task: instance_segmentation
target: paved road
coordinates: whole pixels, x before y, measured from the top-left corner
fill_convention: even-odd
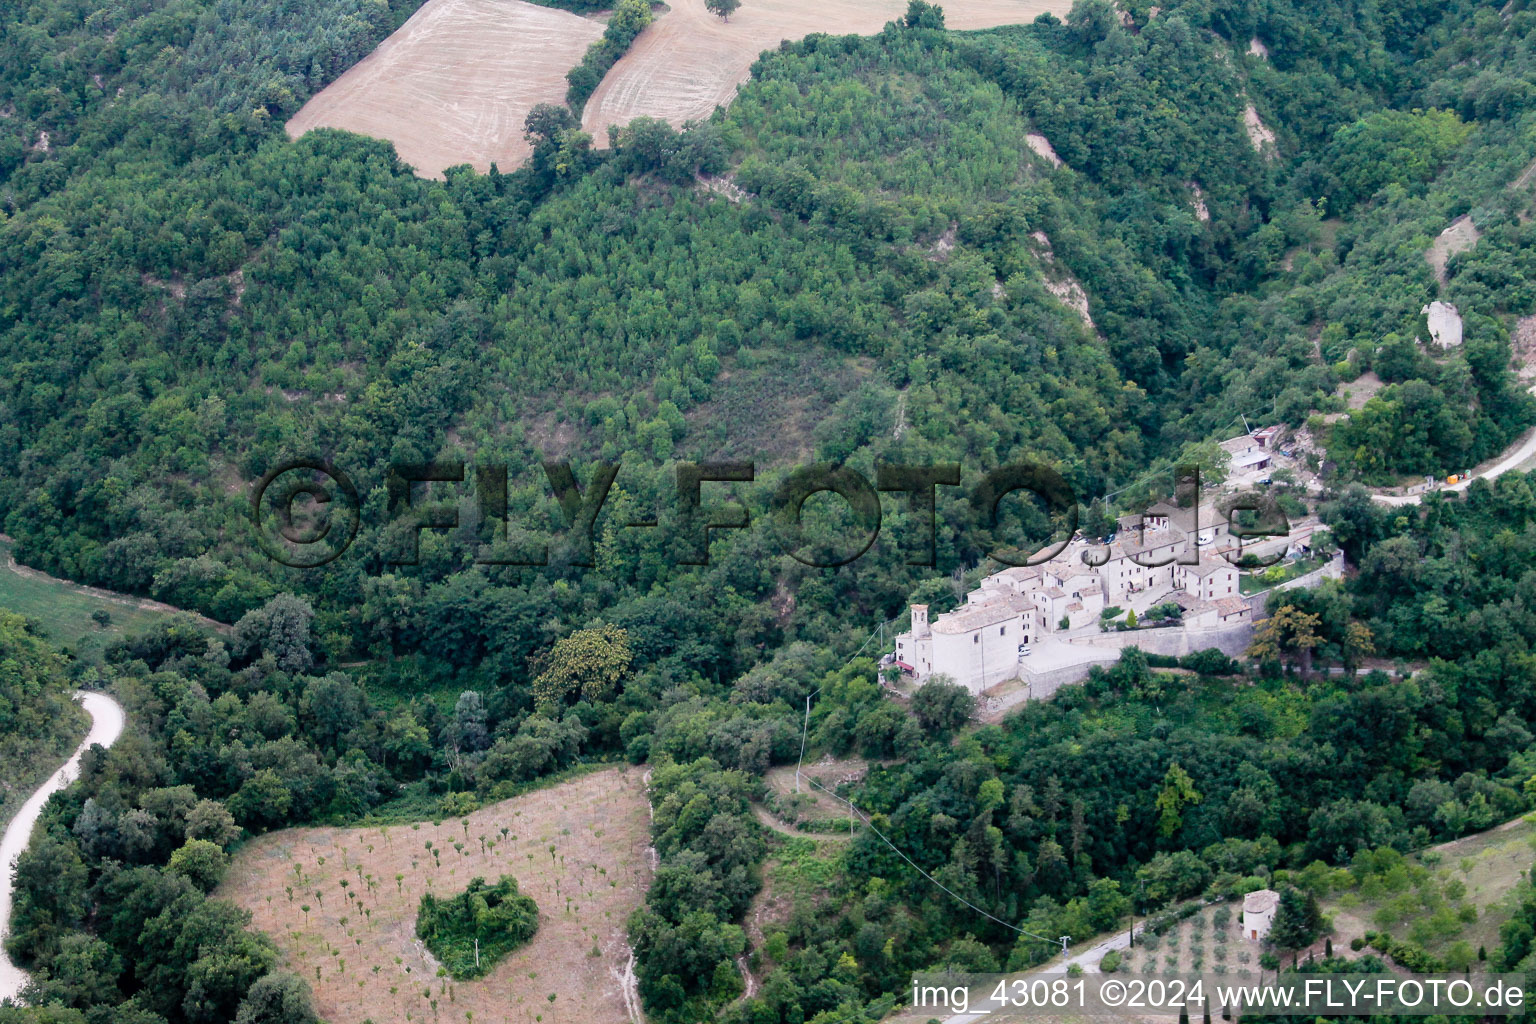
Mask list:
[[[1453,493],[1465,490],[1473,480],[1491,480],[1514,469],[1536,455],[1536,429],[1532,429],[1521,438],[1493,465],[1483,472],[1474,472],[1473,476],[1457,484],[1440,487],[1428,493]],[[1393,506],[1420,504],[1423,494],[1401,496],[1372,494],[1374,501]]]
[[[1078,966],[1088,973],[1098,973],[1098,964],[1109,951],[1128,949],[1130,936],[1126,931],[1120,931],[1110,938],[1087,949],[1065,960],[1053,961],[1041,968],[1040,973],[1050,974],[1065,973],[1073,964]],[[1136,934],[1142,934],[1139,925],[1136,929]]]
[[[13,871],[16,860],[29,843],[33,829],[49,797],[77,779],[82,755],[95,743],[109,748],[122,733],[125,723],[125,712],[116,701],[104,694],[79,691],[75,695],[93,720],[90,731],[70,759],[29,798],[9,824],[0,840],[0,925],[0,943],[8,931],[12,905]],[[0,944],[0,1001],[17,998],[28,980],[26,973],[11,962]]]
[[[1036,968],[1027,973],[1033,975],[1053,975],[1066,973],[1072,965],[1077,965],[1086,973],[1098,973],[1098,964],[1105,954],[1114,950],[1122,950],[1128,948],[1130,935],[1126,932],[1120,931],[1110,938],[1066,959],[1054,959],[1047,964]],[[987,1018],[993,1012],[1008,1008],[995,1005],[989,1000],[968,1012],[953,1015],[944,1020],[942,1024],[974,1024]],[[1141,935],[1141,927],[1137,925],[1136,934]]]

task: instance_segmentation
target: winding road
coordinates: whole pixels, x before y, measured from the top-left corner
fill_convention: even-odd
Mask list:
[[[1491,481],[1519,466],[1536,455],[1536,428],[1532,428],[1514,442],[1512,446],[1491,465],[1484,469],[1475,468],[1471,476],[1455,484],[1436,488],[1432,493],[1456,493],[1467,489],[1473,480]],[[1410,495],[1396,495],[1372,494],[1373,500],[1383,504],[1397,506],[1421,504],[1423,493]]]
[[[1023,977],[1027,975],[1054,975],[1067,973],[1072,966],[1076,966],[1086,973],[1099,973],[1098,963],[1108,951],[1128,949],[1131,937],[1128,931],[1119,931],[1110,937],[1066,959],[1055,960],[1022,973],[1010,974],[1009,977]],[[953,1014],[943,1020],[941,1024],[976,1024],[995,1012],[1007,1012],[1015,1008],[988,998],[967,1012]],[[1135,935],[1142,935],[1142,927],[1135,926]]]
[[[806,831],[780,821],[777,817],[764,806],[754,803],[752,807],[757,820],[767,828],[785,835],[819,841],[848,842],[852,837],[851,833],[826,833]]]
[[[125,712],[113,698],[101,693],[77,691],[74,695],[91,717],[93,723],[88,733],[69,760],[32,795],[9,823],[0,842],[0,1004],[7,999],[17,999],[27,982],[27,975],[6,956],[3,949],[3,940],[9,929],[14,883],[13,873],[16,860],[28,845],[35,825],[49,797],[67,786],[78,777],[81,760],[85,752],[94,744],[109,747],[120,737],[125,725]]]

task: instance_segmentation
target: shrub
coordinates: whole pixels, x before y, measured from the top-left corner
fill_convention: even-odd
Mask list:
[[[1386,952],[1397,963],[1409,971],[1417,973],[1431,973],[1443,970],[1445,965],[1436,957],[1429,953],[1421,947],[1409,942],[1394,942]]]
[[[1222,676],[1237,674],[1240,670],[1238,662],[1216,648],[1209,648],[1189,654],[1179,659],[1180,666],[1191,670],[1201,675]]]
[[[1447,950],[1444,957],[1445,966],[1451,970],[1466,970],[1473,962],[1474,954],[1470,944],[1464,940],[1459,940],[1451,945]]]
[[[469,814],[478,809],[479,803],[474,794],[466,792],[450,792],[444,795],[439,805],[439,813],[448,817],[458,817]]]

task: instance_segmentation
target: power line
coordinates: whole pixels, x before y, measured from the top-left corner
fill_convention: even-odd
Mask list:
[[[1115,495],[1138,486],[1157,476],[1167,472],[1174,464],[1154,470],[1135,481],[1122,487],[1104,494],[1101,499],[1107,503],[1108,499]],[[1238,412],[1227,423],[1229,424],[1234,421],[1239,421],[1243,423],[1245,433],[1252,433],[1245,416]]]
[[[1140,478],[1115,490],[1102,495],[1100,500],[1105,501],[1107,510],[1108,499],[1118,494],[1139,486],[1159,476],[1163,475],[1174,468],[1173,463],[1151,471]]]
[[[1053,946],[1061,945],[1066,949],[1062,938],[1050,939],[1028,931],[998,917],[973,904],[941,883],[915,862],[876,827],[865,812],[856,808],[851,799],[841,798],[811,777],[807,777],[806,781],[836,799],[844,800],[864,824],[915,870],[931,883],[972,910],[995,922],[1026,936],[1045,942]]]
[[[804,756],[808,734],[808,722],[811,698],[820,693],[824,688],[824,684],[811,691],[806,697],[806,704],[802,735],[802,744],[796,771],[796,785],[798,790],[802,772]],[[861,655],[870,642],[878,635],[883,637],[884,626],[893,623],[898,619],[894,619],[882,621],[869,635],[864,642],[844,664],[844,668]]]
[[[1043,935],[1037,935],[987,912],[930,875],[915,861],[880,831],[863,811],[859,811],[852,800],[848,800],[848,809],[863,821],[870,831],[879,836],[881,841],[891,848],[897,856],[912,866],[912,870],[962,903],[989,920],[1020,933],[1054,946],[1060,942],[1061,952],[1066,953],[1066,944],[1071,936],[1064,935],[1059,938],[1047,938]],[[805,722],[800,728],[800,760],[794,768],[794,782],[798,789],[805,765],[805,746],[811,732],[811,698],[826,688],[825,683],[805,695]],[[869,635],[843,664],[843,668],[847,668],[863,653],[870,640],[885,636],[885,626],[896,620],[889,619],[869,631]],[[835,800],[843,800],[838,795],[806,774],[806,781]]]

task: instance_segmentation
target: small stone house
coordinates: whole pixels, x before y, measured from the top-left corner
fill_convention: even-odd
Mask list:
[[[1268,889],[1262,889],[1248,893],[1244,899],[1242,915],[1242,929],[1244,937],[1252,941],[1262,941],[1269,934],[1280,898],[1278,892]]]

